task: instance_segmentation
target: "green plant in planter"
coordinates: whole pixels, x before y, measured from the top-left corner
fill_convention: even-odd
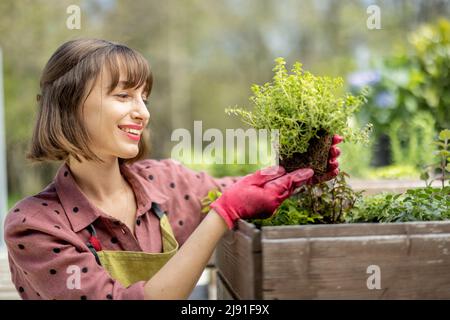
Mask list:
[[[433,153],[438,157],[438,161],[432,164],[425,166],[425,170],[422,174],[421,177],[425,182],[427,186],[431,186],[432,182],[436,180],[440,180],[442,184],[442,188],[444,189],[445,181],[450,179],[450,129],[444,129],[439,134],[438,141],[433,142],[437,146],[437,150]],[[434,178],[434,173],[439,170],[440,175]]]
[[[312,224],[337,223],[344,222],[344,217],[354,208],[355,204],[362,196],[362,192],[356,192],[351,189],[347,182],[348,175],[344,172],[340,172],[336,178],[329,182],[312,185],[303,186],[299,193],[284,201],[272,216],[267,219],[249,219],[248,221],[254,224],[258,227],[265,226],[297,225]],[[209,205],[218,198],[222,194],[216,189],[212,189],[205,198],[202,199],[202,213],[208,213],[210,209]]]
[[[220,197],[222,193],[216,188],[215,188],[211,190],[210,190],[207,195],[202,199],[201,200],[202,213],[208,214],[207,213],[211,210],[209,205]]]
[[[359,199],[354,208],[350,213],[345,216],[345,221],[349,223],[366,222],[396,222],[419,221],[433,221],[450,219],[450,187],[438,188],[427,187],[425,188],[411,189],[402,194],[383,193]]]
[[[277,58],[272,82],[261,85],[255,85],[251,87],[253,95],[250,99],[253,106],[252,111],[237,107],[225,109],[227,113],[240,116],[243,121],[256,129],[279,129],[279,141],[280,163],[289,172],[298,168],[309,167],[314,169],[319,174],[326,172],[328,154],[333,134],[339,134],[347,141],[357,142],[362,141],[367,142],[371,124],[361,129],[355,130],[349,126],[349,121],[355,113],[366,101],[364,92],[358,96],[354,96],[348,93],[344,94],[339,93],[344,84],[342,78],[335,78],[316,76],[308,72],[304,72],[300,62],[295,62],[290,75],[285,67],[286,63],[283,58]]]
[[[354,207],[356,203],[362,196],[362,191],[356,192],[348,185],[347,178],[350,176],[344,172],[340,172],[336,178],[330,181],[314,185],[309,185],[303,186],[300,192],[283,202],[272,217],[265,219],[255,219],[249,220],[257,226],[301,225],[306,224],[331,224],[344,222],[344,218]]]

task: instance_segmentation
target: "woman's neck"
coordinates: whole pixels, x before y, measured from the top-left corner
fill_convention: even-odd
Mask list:
[[[68,165],[77,184],[84,194],[89,198],[100,203],[105,202],[118,195],[125,189],[126,182],[121,174],[119,166],[118,158],[115,157],[114,159],[100,163],[92,161],[87,161],[79,162],[72,158],[69,161]]]

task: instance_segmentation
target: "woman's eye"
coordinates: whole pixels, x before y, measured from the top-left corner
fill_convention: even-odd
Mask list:
[[[129,97],[129,95],[125,93],[121,94],[117,94],[116,96],[117,96],[124,99],[128,97]]]

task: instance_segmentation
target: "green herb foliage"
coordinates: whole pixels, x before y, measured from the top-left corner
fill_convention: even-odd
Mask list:
[[[347,182],[348,175],[342,171],[336,178],[327,183],[322,183],[311,186],[304,186],[301,192],[287,200],[280,206],[272,217],[263,220],[259,219],[255,219],[251,221],[258,226],[272,226],[283,225],[335,223],[339,223],[344,222],[344,218],[353,208],[357,200],[362,197],[362,192],[356,192],[351,189]]]
[[[385,193],[372,196],[361,199],[356,203],[356,207],[345,218],[346,222],[396,222],[445,220],[450,218],[450,187],[438,188],[427,187],[425,188],[411,189],[402,194],[397,194]]]
[[[210,204],[220,197],[222,193],[216,188],[214,188],[208,192],[208,195],[201,200],[202,212],[203,213],[207,214],[211,209],[210,208]]]
[[[426,182],[427,186],[431,186],[431,183],[436,180],[440,180],[442,184],[442,188],[444,189],[445,181],[450,179],[450,130],[446,129],[440,132],[438,139],[439,140],[433,143],[437,146],[437,150],[433,153],[438,157],[438,161],[425,167],[425,170],[421,176],[422,179]],[[438,171],[440,175],[436,177],[433,177],[435,171]]]
[[[343,78],[335,78],[316,76],[308,72],[304,72],[300,62],[295,63],[290,75],[285,67],[286,63],[283,58],[277,58],[272,82],[261,85],[252,85],[253,96],[249,98],[253,106],[253,112],[237,107],[225,109],[228,114],[235,114],[241,117],[244,122],[257,129],[278,129],[280,134],[280,158],[289,157],[296,152],[302,153],[307,151],[310,139],[317,136],[318,132],[322,130],[329,134],[340,134],[347,141],[368,141],[368,135],[371,128],[370,124],[360,130],[354,130],[348,125],[348,121],[351,117],[366,101],[363,93],[358,96],[354,96],[350,94],[340,95],[339,91],[343,86]]]

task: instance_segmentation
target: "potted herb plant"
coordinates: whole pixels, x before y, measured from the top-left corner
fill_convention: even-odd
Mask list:
[[[370,124],[359,130],[353,130],[348,123],[353,114],[366,102],[364,94],[357,96],[348,93],[342,94],[341,91],[343,84],[342,78],[335,78],[316,76],[309,72],[303,71],[301,62],[295,62],[290,74],[286,68],[286,61],[282,58],[277,58],[272,82],[261,85],[253,85],[250,100],[253,106],[253,110],[247,110],[239,107],[227,108],[226,113],[240,116],[243,121],[256,129],[279,129],[279,156],[280,164],[289,172],[306,167],[312,168],[318,175],[326,172],[328,155],[333,134],[340,134],[346,141],[366,141],[371,128]]]
[[[220,299],[450,299],[450,220],[450,186],[445,186],[450,170],[450,131],[446,130],[439,135],[437,155],[439,159],[423,178],[442,180],[442,188],[434,188],[429,185],[400,194],[385,194],[366,196],[350,187],[343,172],[333,181],[312,186],[305,186],[303,191],[284,202],[273,216],[264,220],[240,220],[237,227],[225,235],[214,252],[217,271],[217,295]],[[273,83],[253,87],[255,108],[252,112],[236,108],[227,111],[241,115],[246,122],[256,128],[280,129],[280,156],[291,171],[299,166],[310,166],[317,170],[315,165],[322,161],[312,157],[312,153],[328,154],[326,144],[318,141],[333,133],[338,133],[351,140],[365,139],[368,128],[356,132],[350,131],[346,121],[365,100],[361,97],[339,98],[335,90],[339,81],[317,77],[301,72],[301,65],[297,64],[293,70],[294,75],[287,75],[283,59],[278,59]],[[212,190],[203,201],[204,212],[208,212],[207,206],[221,194]],[[288,160],[305,153],[305,161]],[[326,108],[334,104],[336,113],[334,118],[331,109]]]

